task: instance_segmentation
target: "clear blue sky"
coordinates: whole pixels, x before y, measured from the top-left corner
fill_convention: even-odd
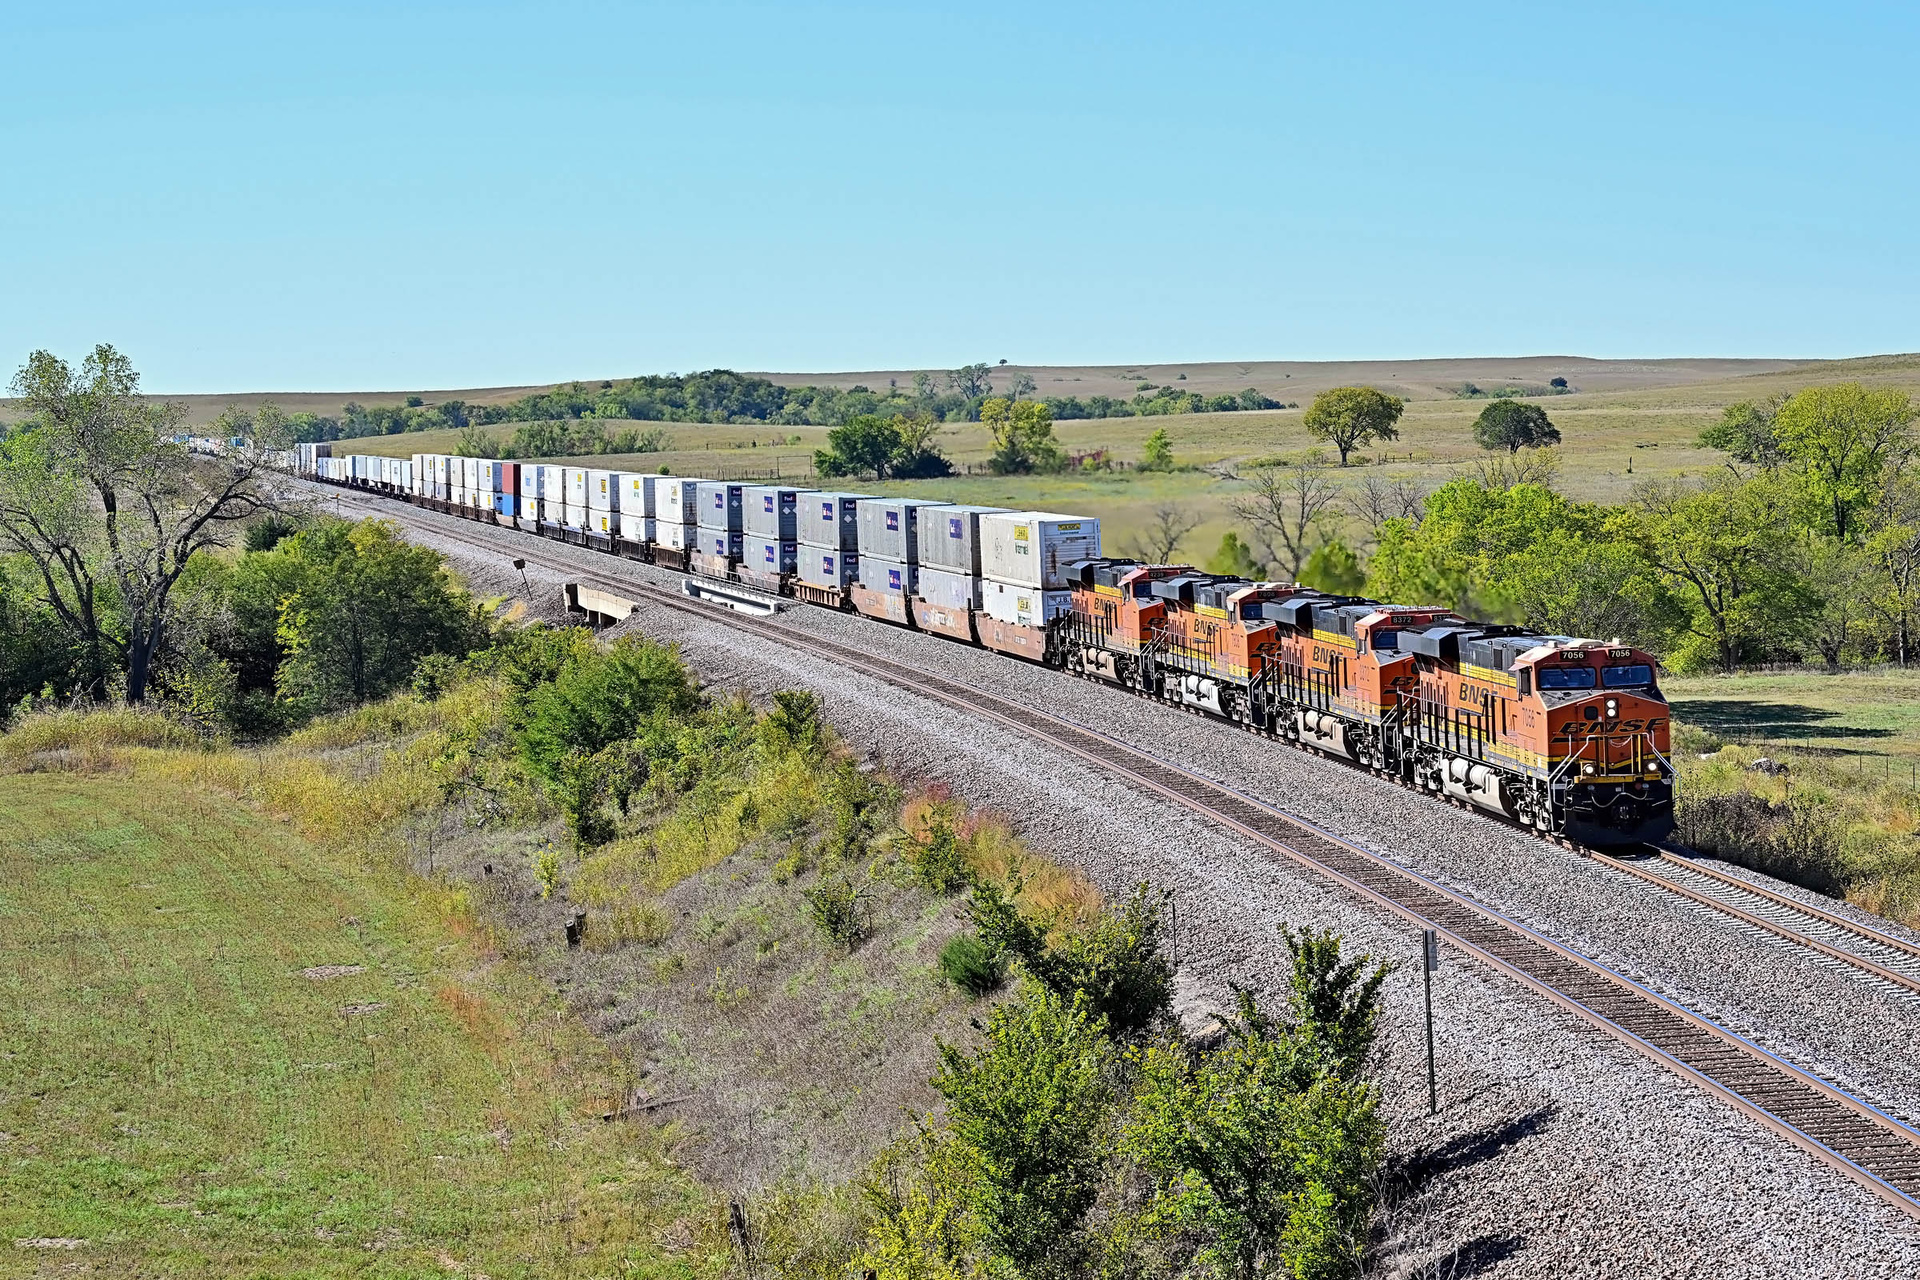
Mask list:
[[[12,369],[35,346],[76,355],[109,340],[133,356],[153,390],[356,389],[489,385],[712,367],[800,370],[948,366],[977,359],[1040,363],[1552,353],[1606,355],[1838,355],[1920,348],[1920,103],[1916,6],[1835,3],[1651,5],[1017,4],[260,4],[6,5],[0,97],[0,364]]]

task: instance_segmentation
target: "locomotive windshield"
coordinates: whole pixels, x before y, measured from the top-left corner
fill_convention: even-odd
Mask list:
[[[1373,632],[1372,641],[1373,648],[1377,650],[1389,650],[1397,648],[1399,632],[1393,629],[1378,629]]]
[[[1627,664],[1603,668],[1602,677],[1605,685],[1611,688],[1644,686],[1653,684],[1653,674],[1651,666],[1647,664]]]
[[[1584,667],[1541,667],[1537,669],[1537,681],[1540,689],[1584,689],[1596,687],[1596,673],[1592,668]]]

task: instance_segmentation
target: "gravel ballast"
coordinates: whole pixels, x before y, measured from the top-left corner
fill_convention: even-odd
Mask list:
[[[1145,877],[1177,892],[1182,986],[1224,1006],[1230,980],[1272,996],[1285,973],[1279,921],[1330,923],[1359,948],[1404,966],[1388,986],[1383,1080],[1400,1180],[1408,1189],[1388,1219],[1387,1273],[1439,1261],[1455,1275],[1898,1276],[1920,1274],[1920,1225],[1726,1106],[1533,996],[1450,953],[1434,983],[1442,1112],[1426,1117],[1424,1035],[1413,937],[1406,926],[1176,808],[1022,737],[756,636],[645,603],[627,625],[679,643],[704,680],[756,694],[801,685],[820,692],[840,733],[905,777],[944,781],[973,803],[1004,812],[1034,846],[1081,869],[1112,894]],[[1800,948],[1772,943],[1661,891],[1477,815],[1451,810],[1364,773],[1058,673],[862,619],[797,606],[781,620],[1088,724],[1233,785],[1464,892],[1708,1015],[1896,1113],[1920,1114],[1920,1001],[1866,987]],[[529,547],[599,573],[667,583],[673,576],[595,553],[375,500],[366,510],[407,517],[420,541],[444,551],[480,590],[520,596],[523,583],[503,558]],[[537,613],[552,613],[564,575],[529,565]],[[498,544],[499,559],[431,530]]]

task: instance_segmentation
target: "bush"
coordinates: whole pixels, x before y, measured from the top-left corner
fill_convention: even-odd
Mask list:
[[[1845,895],[1847,884],[1847,824],[1843,816],[1817,797],[1792,797],[1777,804],[1744,789],[1725,792],[1691,795],[1683,792],[1676,815],[1676,837],[1689,848],[1837,897]]]
[[[531,869],[543,900],[550,899],[558,888],[561,871],[561,856],[549,842],[532,854],[530,860]]]
[[[943,978],[975,998],[985,996],[1001,986],[1006,976],[1005,958],[998,950],[973,933],[954,936],[939,953],[938,966]]]
[[[844,876],[826,877],[813,888],[802,891],[809,908],[809,917],[818,929],[833,942],[851,952],[865,936],[866,930],[860,907],[864,895]]]
[[[1015,958],[1044,986],[1064,999],[1083,996],[1089,1011],[1102,1019],[1115,1037],[1138,1037],[1163,1019],[1171,1007],[1173,979],[1170,963],[1160,949],[1161,915],[1166,895],[1143,881],[1128,901],[1117,908],[1101,908],[1085,926],[1069,932],[1056,944],[1047,938],[1056,920],[1027,918],[999,888],[989,883],[976,883],[968,912],[987,945]]]
[[[917,881],[929,891],[941,896],[949,896],[966,888],[974,881],[964,845],[956,830],[951,812],[938,807],[929,811],[920,829],[907,841],[906,860]]]
[[[525,679],[554,657],[563,655],[550,683],[533,685],[522,697],[517,743],[521,757],[533,773],[552,784],[562,784],[561,762],[573,751],[590,757],[619,740],[664,731],[666,718],[689,713],[699,704],[693,680],[673,649],[644,639],[626,636],[607,651],[578,649],[570,638],[542,642],[525,653],[517,678]]]

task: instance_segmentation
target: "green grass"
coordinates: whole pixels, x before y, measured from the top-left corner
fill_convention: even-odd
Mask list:
[[[493,962],[454,893],[365,871],[206,790],[126,773],[0,775],[0,944],[7,954],[0,1002],[0,1240],[47,1237],[85,1240],[75,1253],[6,1249],[5,1270],[80,1263],[97,1272],[149,1275],[441,1275],[464,1267],[496,1277],[579,1272],[692,1275],[693,1262],[671,1262],[659,1236],[705,1213],[703,1197],[665,1162],[658,1134],[596,1119],[619,1082],[601,1053],[555,1004]],[[314,965],[363,965],[364,972],[315,982],[300,972]]]
[[[1760,748],[1772,747],[1837,757],[1836,767],[1892,775],[1920,766],[1920,671],[1883,670],[1878,672],[1751,674],[1728,677],[1666,677],[1662,682],[1677,721],[1704,729],[1722,739]]]

